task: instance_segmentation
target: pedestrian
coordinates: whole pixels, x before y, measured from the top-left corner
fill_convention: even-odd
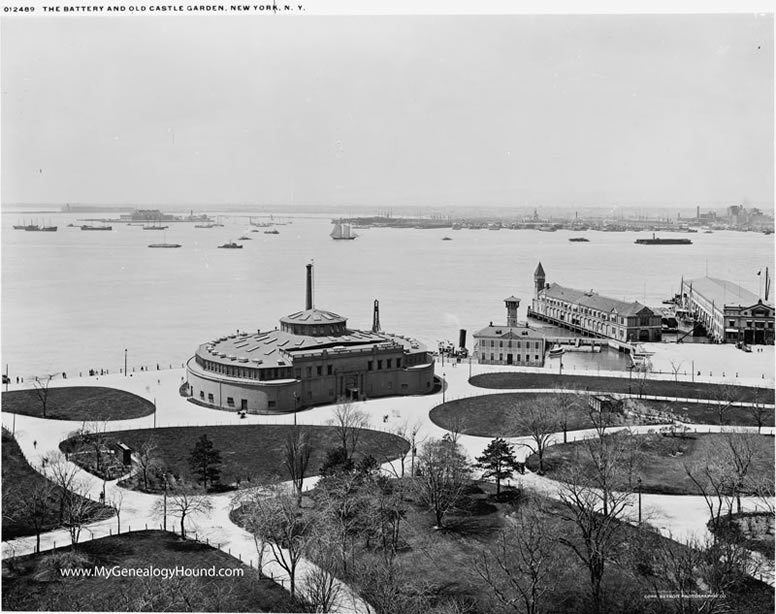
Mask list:
[[[35,440],[34,439],[33,444],[34,449],[38,448],[37,447],[37,441]]]

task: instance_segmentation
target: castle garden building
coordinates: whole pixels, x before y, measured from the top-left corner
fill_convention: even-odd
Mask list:
[[[213,407],[256,413],[267,412],[288,412],[311,406],[335,402],[343,398],[353,400],[399,395],[412,395],[430,393],[433,387],[434,360],[430,352],[418,342],[410,338],[374,331],[348,330],[346,319],[335,313],[314,308],[312,302],[312,265],[308,265],[306,309],[280,319],[280,328],[254,333],[243,332],[218,338],[202,344],[187,364],[188,393],[194,402]]]

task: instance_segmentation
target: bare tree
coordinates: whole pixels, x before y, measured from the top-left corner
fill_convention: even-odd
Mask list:
[[[604,602],[602,583],[606,569],[606,562],[611,560],[621,544],[623,520],[630,503],[630,493],[619,491],[604,492],[594,487],[588,485],[588,479],[582,475],[579,466],[568,468],[564,473],[559,491],[559,497],[564,509],[561,517],[572,524],[574,530],[566,533],[558,538],[561,543],[569,547],[587,568],[589,577],[592,604],[596,612],[602,611]],[[606,501],[606,510],[604,513],[604,501]]]
[[[553,558],[553,552],[556,546],[546,522],[533,505],[529,505],[506,517],[505,527],[500,531],[495,544],[482,548],[473,561],[473,567],[478,576],[486,583],[500,603],[514,611],[535,614],[539,614],[544,595],[558,582],[558,569]]]
[[[733,476],[733,484],[737,507],[738,514],[742,512],[741,497],[747,489],[747,482],[749,471],[755,455],[758,435],[736,429],[722,433],[725,444],[725,456]]]
[[[386,460],[389,464],[391,471],[396,478],[405,478],[406,459],[409,454],[412,453],[415,446],[415,440],[420,429],[421,423],[417,422],[410,427],[406,421],[394,429],[393,433],[405,440],[408,444],[407,448],[400,453],[398,460],[400,464],[398,470],[387,458]]]
[[[550,444],[553,435],[560,428],[556,397],[539,397],[535,402],[524,405],[514,419],[514,424],[521,434],[526,434],[531,440],[527,443],[519,444],[528,448],[532,453],[537,455],[539,463],[539,473],[543,475],[544,469],[543,461],[545,451]]]
[[[300,562],[309,549],[312,536],[313,515],[300,509],[294,496],[281,492],[277,492],[271,496],[261,493],[243,501],[241,511],[248,531],[261,537],[266,543],[275,562],[289,574],[291,596],[296,597],[296,572]]]
[[[12,521],[28,523],[33,529],[36,539],[35,553],[40,552],[40,535],[51,516],[50,508],[51,500],[56,497],[56,488],[52,482],[45,478],[32,480],[32,483],[18,484],[13,485],[3,497],[3,516]]]
[[[156,440],[152,435],[143,442],[135,452],[134,459],[138,468],[143,481],[143,490],[148,492],[149,486],[149,478],[153,475],[155,471],[161,467],[161,460],[159,454],[159,448]]]
[[[117,520],[117,534],[120,534],[121,530],[121,511],[123,504],[124,496],[124,492],[121,488],[117,488],[114,494],[111,498],[108,503],[115,511]]]
[[[300,583],[299,592],[302,599],[316,612],[326,613],[337,611],[340,597],[342,590],[342,586],[335,576],[328,571],[332,565],[331,559],[333,554],[324,547],[320,548],[313,543],[310,545],[316,549],[316,553],[311,556],[316,562],[316,566],[308,571]]]
[[[177,488],[166,496],[166,513],[174,517],[179,518],[180,522],[181,537],[185,539],[185,518],[206,513],[212,509],[211,499],[185,484],[179,484]],[[154,510],[157,515],[161,515],[165,514],[164,501],[157,501]]]
[[[746,406],[746,410],[756,422],[758,429],[758,433],[761,433],[761,429],[765,424],[767,417],[772,414],[773,410],[769,408],[763,403],[754,402]]]
[[[69,499],[76,484],[79,471],[77,466],[66,459],[65,455],[58,451],[43,456],[42,463],[42,473],[58,487],[59,506],[58,517],[58,524],[63,525],[65,517],[65,512]]]
[[[342,399],[335,408],[334,413],[334,417],[331,421],[336,430],[341,443],[341,447],[346,450],[348,458],[351,458],[357,448],[362,430],[369,427],[369,417],[367,413],[355,407],[352,402]]]
[[[722,425],[726,423],[726,417],[730,410],[739,399],[739,394],[735,386],[727,384],[719,384],[712,387],[711,389],[718,417],[718,424]]]
[[[678,374],[683,364],[683,362],[672,359],[670,361],[671,367],[675,380],[675,382],[678,382]]]
[[[72,489],[67,499],[67,504],[65,508],[63,525],[68,529],[73,547],[78,543],[84,525],[95,520],[100,520],[109,516],[108,509],[93,500],[89,499],[86,487],[79,485]]]
[[[685,472],[698,489],[703,497],[710,514],[710,527],[712,535],[716,538],[720,533],[722,526],[722,517],[723,511],[727,510],[728,514],[732,514],[733,503],[731,494],[734,490],[734,479],[725,461],[720,458],[716,451],[708,450],[697,458],[694,462],[684,465]]]
[[[47,410],[49,398],[49,387],[56,374],[49,374],[42,377],[36,376],[33,379],[33,388],[42,408],[42,417],[47,418]]]
[[[424,445],[423,450],[419,458],[419,471],[420,475],[415,478],[415,483],[422,501],[434,511],[436,519],[436,528],[442,528],[444,514],[457,504],[464,489],[470,478],[471,471],[466,458],[459,445],[453,442],[449,436],[445,435],[441,440],[430,440]]]
[[[301,497],[302,490],[305,473],[308,467],[311,453],[311,447],[309,441],[309,436],[306,430],[295,427],[288,435],[283,450],[283,463],[287,470],[291,479],[297,497]]]

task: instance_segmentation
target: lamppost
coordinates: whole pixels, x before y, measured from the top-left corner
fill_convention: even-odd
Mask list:
[[[631,395],[632,372],[635,365],[632,364],[627,367],[629,372],[629,395]]]
[[[642,480],[639,476],[637,479],[638,501],[638,523],[640,527],[642,520],[642,496],[641,498],[642,490]]]
[[[125,352],[124,363],[124,372],[125,378],[127,375],[127,350],[125,347],[124,354]]]
[[[445,402],[445,395],[446,373],[443,372],[442,377],[442,385],[443,401],[443,405]]]
[[[293,413],[294,421],[294,426],[297,426],[297,416],[298,400],[298,396],[296,391],[293,392],[294,402],[294,415]]]
[[[472,375],[472,358],[470,354],[468,358],[469,362],[469,380],[471,379]]]

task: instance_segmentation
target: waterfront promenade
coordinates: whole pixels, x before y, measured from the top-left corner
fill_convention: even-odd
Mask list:
[[[103,386],[126,390],[156,403],[157,414],[132,420],[106,422],[105,426],[108,431],[155,427],[195,425],[294,424],[294,415],[249,415],[242,420],[235,413],[211,409],[191,404],[178,393],[183,377],[182,368],[158,371],[145,371],[128,376],[118,374],[53,381],[51,386]],[[702,497],[642,494],[642,511],[644,518],[666,535],[685,542],[706,535],[707,510]],[[418,427],[418,442],[443,436],[447,432],[429,420],[429,411],[444,400],[442,391],[434,395],[377,399],[357,404],[370,414],[372,428],[393,432],[405,427]],[[187,527],[198,538],[255,565],[257,554],[252,536],[229,521],[232,494],[211,495],[213,508],[207,517],[193,517]],[[60,442],[82,425],[77,422],[49,420],[19,415],[2,414],[3,426],[14,430],[21,449],[33,467],[39,467],[43,456],[57,449]],[[161,518],[153,511],[159,496],[120,489],[114,481],[105,483],[107,503],[122,495],[121,520],[122,530],[160,527]],[[496,393],[468,384],[469,362],[437,364],[437,376],[445,381],[444,399],[448,401],[458,398]],[[323,406],[297,413],[297,424],[322,426],[333,418],[333,406]],[[519,478],[523,486],[553,496],[557,495],[557,482],[529,473]],[[3,543],[3,558],[34,551],[34,536]],[[471,459],[480,455],[491,439],[484,437],[460,436],[459,441]],[[116,531],[117,519],[113,518],[88,526],[81,538],[100,537]],[[70,543],[67,531],[54,531],[41,536],[42,550]],[[89,484],[90,495],[96,500],[103,487],[103,481],[80,471],[82,479]],[[773,382],[755,376],[735,378],[736,384],[772,387]],[[473,364],[472,374],[503,371],[508,368]],[[511,438],[519,457],[523,460],[528,453],[520,438]],[[285,574],[276,566],[269,566],[264,572],[282,580]],[[755,510],[760,506],[756,498],[744,498],[744,509]],[[716,425],[690,425],[700,432],[720,430]],[[587,433],[581,431],[568,434],[570,440],[585,437]],[[9,390],[31,387],[28,381],[23,385],[9,384]],[[765,427],[762,432],[773,435],[774,427]],[[672,379],[671,373],[650,377]],[[309,489],[316,480],[308,479],[304,483]],[[635,520],[635,500],[630,516]],[[400,470],[395,460],[392,470]],[[706,380],[720,382],[719,377]],[[768,581],[773,582],[771,569]],[[350,603],[359,603],[354,597]]]

